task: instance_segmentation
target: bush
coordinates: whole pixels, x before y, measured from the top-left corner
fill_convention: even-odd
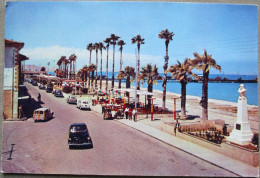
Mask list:
[[[88,88],[81,88],[81,92],[86,93],[88,93]]]
[[[66,86],[68,87],[63,87],[62,91],[65,93],[71,93],[72,91],[72,87],[70,87]]]

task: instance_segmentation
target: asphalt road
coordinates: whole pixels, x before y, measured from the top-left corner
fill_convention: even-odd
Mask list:
[[[34,123],[31,117],[26,121],[12,121],[3,123],[2,165],[2,171],[8,173],[25,173],[48,174],[66,174],[111,175],[125,175],[168,176],[236,176],[236,175],[177,149],[114,120],[103,120],[100,114],[93,111],[82,111],[76,108],[76,106],[67,104],[65,98],[56,98],[51,94],[25,83],[35,101],[39,91],[41,93],[43,102],[42,107],[47,107],[54,111],[55,118],[47,122],[40,122]],[[77,123],[82,122],[86,123],[94,144],[93,149],[78,149],[70,150],[67,144],[69,127],[72,123]],[[8,159],[10,156],[11,144],[15,144],[13,150],[10,161]]]

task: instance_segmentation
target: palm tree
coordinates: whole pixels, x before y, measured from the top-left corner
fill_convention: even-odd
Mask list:
[[[91,43],[88,44],[86,49],[90,52],[89,65],[91,65],[91,54],[92,54],[92,51],[94,49],[94,45]],[[88,82],[88,89],[90,87],[90,79],[89,79],[89,82]],[[87,75],[90,76],[90,74]],[[91,78],[89,77],[89,78]]]
[[[84,65],[82,69],[83,69],[83,81],[86,82],[87,80],[89,67],[86,65]]]
[[[107,48],[102,44],[104,43],[100,42],[99,44],[99,48],[101,56],[100,67],[100,90],[102,90],[102,50]]]
[[[124,71],[120,71],[117,75],[116,79],[121,79],[119,80],[126,78],[124,77],[128,78],[126,80],[126,88],[131,88],[131,79],[133,82],[135,75],[135,68],[130,66],[126,66]],[[132,76],[132,80],[131,78]]]
[[[168,53],[168,46],[170,41],[174,35],[174,33],[173,32],[169,32],[167,28],[166,30],[162,30],[158,35],[159,38],[161,39],[165,39],[166,53],[165,59],[165,63],[163,67],[164,69],[164,78],[162,86],[163,86],[163,100],[162,107],[165,108],[166,102],[166,87],[167,79],[167,75],[166,71],[168,67],[168,62],[169,58]]]
[[[114,35],[116,34],[111,34],[110,38],[111,40],[110,44],[114,45],[113,46],[113,59],[112,74],[112,89],[114,89],[114,69],[115,55],[115,49],[116,41],[121,37]]]
[[[136,35],[138,36],[134,37],[131,39],[132,43],[132,44],[137,43],[138,53],[137,68],[137,76],[140,72],[140,46],[141,44],[145,44],[144,41],[146,39],[142,39],[141,36],[142,35]],[[140,82],[137,82],[137,89],[140,90]]]
[[[96,71],[96,65],[94,64],[90,64],[88,69],[90,73],[91,71],[92,73],[92,77],[91,86],[93,90],[93,85],[94,75],[94,71]],[[90,77],[90,76],[89,75],[89,77]]]
[[[202,98],[200,103],[203,109],[202,112],[202,120],[208,120],[208,79],[211,66],[217,70],[221,71],[221,66],[217,65],[215,60],[212,57],[212,55],[208,55],[206,50],[204,50],[204,52],[203,56],[201,56],[197,53],[195,52],[194,54],[195,58],[193,61],[193,65],[197,67],[195,68],[198,70],[202,70],[203,72],[203,81],[202,94]]]
[[[143,67],[142,68],[142,69],[138,77],[140,79],[138,80],[143,80],[147,78],[148,90],[148,92],[153,92],[153,85],[154,83],[157,84],[157,81],[155,80],[162,80],[162,78],[159,74],[158,72],[158,68],[155,64],[153,68],[151,64],[147,64],[147,66]],[[149,100],[150,97],[151,99],[151,95],[148,95],[148,102],[149,106],[151,102],[151,100]]]
[[[73,54],[69,57],[70,67],[70,79],[75,78],[75,73],[76,69],[75,68],[75,64],[77,57],[75,54]]]
[[[171,73],[172,76],[181,83],[181,119],[185,119],[187,118],[186,113],[186,85],[187,85],[189,81],[191,81],[193,77],[199,78],[199,76],[193,73],[192,72],[192,71],[194,68],[192,60],[188,58],[187,57],[183,63],[181,63],[178,61],[177,60],[178,64],[177,64],[170,66],[167,72]]]
[[[122,69],[123,61],[122,57],[122,53],[123,47],[126,43],[122,40],[121,40],[117,42],[117,45],[120,46],[119,50],[121,54],[120,59],[120,72]],[[121,79],[119,79],[119,88],[121,88]]]
[[[106,38],[104,41],[104,43],[108,44],[106,46],[107,51],[107,55],[106,70],[106,93],[108,89],[108,56],[109,52],[108,54],[109,49],[109,45],[111,41],[111,38]]]
[[[98,62],[98,53],[99,47],[99,43],[95,43],[94,48],[96,51],[96,71],[95,80],[96,78],[95,83],[95,88],[97,88],[97,76]]]
[[[69,60],[65,58],[64,58],[65,72],[65,78],[68,78],[68,68]]]

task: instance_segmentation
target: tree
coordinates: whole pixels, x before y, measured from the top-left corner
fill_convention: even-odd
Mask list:
[[[94,64],[90,64],[88,70],[90,72],[92,72],[92,77],[91,86],[93,90],[93,85],[94,75],[94,71],[96,71],[96,65]],[[90,76],[89,75],[89,77],[90,77]]]
[[[40,67],[42,68],[39,70],[44,72],[46,69],[45,67]]]
[[[199,76],[193,73],[192,72],[192,71],[194,68],[192,61],[188,58],[187,57],[183,63],[181,63],[178,61],[177,60],[177,64],[170,66],[167,72],[171,73],[171,74],[174,78],[180,82],[181,86],[181,119],[185,119],[187,118],[186,113],[186,85],[187,85],[189,81],[191,81],[193,77],[197,78],[198,80]]]
[[[104,43],[108,44],[106,46],[107,51],[107,55],[106,70],[106,93],[108,90],[108,57],[109,51],[108,53],[109,49],[109,45],[111,41],[111,38],[106,38],[104,41]]]
[[[111,38],[110,36],[111,42],[109,43],[113,45],[113,58],[112,73],[112,89],[114,89],[114,70],[115,56],[115,49],[116,41],[121,37],[114,35],[116,34],[111,34]]]
[[[90,52],[89,65],[91,65],[91,58],[92,50],[94,49],[94,45],[91,43],[88,44],[86,49]],[[88,87],[89,89],[90,85],[90,73],[87,75],[89,76]]]
[[[163,30],[158,34],[158,38],[163,39],[165,39],[166,53],[165,59],[165,63],[163,67],[164,69],[164,78],[162,86],[163,86],[163,100],[162,107],[165,108],[166,104],[166,89],[167,77],[167,73],[166,71],[168,67],[168,62],[169,58],[168,53],[168,46],[170,41],[174,35],[174,33],[173,32],[169,32],[167,28],[166,30]]]
[[[123,62],[122,55],[123,46],[126,44],[123,40],[121,40],[117,42],[117,45],[120,46],[119,50],[121,54],[120,59],[120,70],[119,71],[123,70],[122,69]],[[119,87],[117,88],[121,88],[121,79],[119,79]]]
[[[82,69],[83,69],[83,79],[85,83],[87,80],[89,68],[87,65],[84,65]]]
[[[162,78],[159,74],[158,72],[158,68],[155,64],[153,68],[151,64],[147,64],[147,66],[143,67],[142,68],[142,69],[138,77],[139,80],[142,80],[147,79],[148,91],[149,92],[153,92],[153,84],[157,84],[157,80],[162,80]],[[148,102],[148,103],[150,107],[151,101],[152,100],[149,100],[150,97],[151,99],[151,95],[148,95]]]
[[[101,56],[100,67],[100,90],[102,90],[102,50],[107,48],[102,44],[104,43],[100,42],[99,44],[99,48]]]
[[[98,62],[98,53],[99,47],[99,43],[95,43],[94,47],[96,51],[96,69],[95,82],[95,88],[97,88],[97,76]]]
[[[212,55],[208,55],[206,50],[204,50],[204,52],[203,56],[201,56],[197,53],[196,52],[194,53],[195,59],[191,61],[193,61],[193,65],[195,66],[197,70],[202,70],[203,72],[203,79],[202,94],[202,98],[200,103],[203,109],[202,112],[202,120],[208,120],[208,79],[211,67],[215,68],[217,70],[221,71],[221,66],[217,65],[215,60],[212,57]]]
[[[132,76],[132,81],[134,80],[135,74],[135,68],[130,66],[126,66],[124,71],[120,71],[117,76],[116,78],[119,79],[124,79],[125,77],[127,78],[126,81],[126,88],[131,88],[131,78]]]
[[[73,54],[69,57],[70,69],[70,79],[75,78],[75,74],[76,70],[75,68],[75,64],[77,57],[75,54]]]
[[[140,46],[141,44],[145,44],[144,41],[146,39],[141,38],[141,35],[137,35],[137,36],[132,38],[131,40],[132,44],[133,44],[137,43],[138,53],[137,68],[137,76],[140,72]],[[137,82],[137,89],[140,90],[140,82]]]

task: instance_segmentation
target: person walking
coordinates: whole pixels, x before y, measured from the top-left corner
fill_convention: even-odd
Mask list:
[[[129,110],[128,106],[125,110],[125,118],[128,119],[128,114]]]
[[[132,120],[132,108],[129,108],[128,114],[129,118],[129,120]]]
[[[23,118],[22,117],[22,115],[23,109],[21,104],[19,107],[19,119]]]
[[[134,107],[132,114],[133,115],[133,119],[136,123],[137,119],[137,111]]]
[[[180,130],[180,123],[177,121],[179,120],[177,120],[174,127],[174,133],[176,137],[176,134],[177,128],[179,132]]]

